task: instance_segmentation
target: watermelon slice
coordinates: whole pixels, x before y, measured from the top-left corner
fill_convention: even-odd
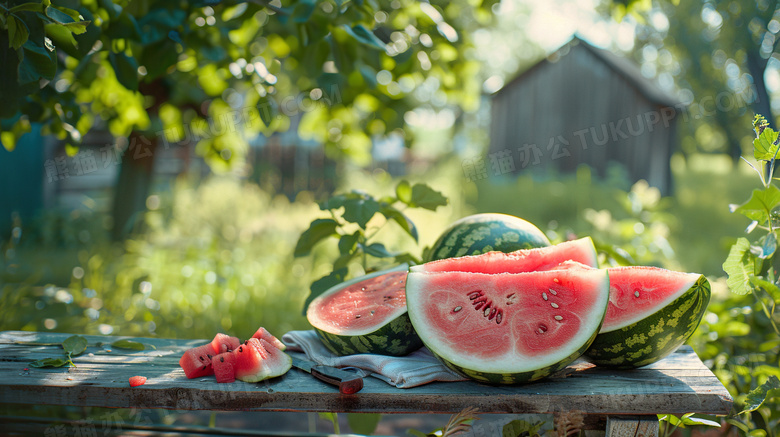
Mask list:
[[[253,338],[262,339],[266,341],[275,347],[282,351],[286,349],[286,346],[279,340],[263,327],[261,326],[252,337]]]
[[[689,338],[697,327],[707,307],[711,293],[710,285],[704,275],[671,271],[655,267],[632,266],[608,268],[610,280],[610,301],[601,331],[586,354],[591,361],[598,365],[625,368],[639,367],[658,361],[675,350]]]
[[[422,341],[448,367],[474,380],[496,384],[508,384],[533,381],[549,375],[567,366],[589,347],[599,330],[607,307],[609,295],[609,281],[606,270],[596,269],[574,262],[567,262],[564,268],[538,272],[489,274],[469,272],[410,272],[407,277],[406,292],[409,317]]]
[[[482,254],[438,260],[411,267],[410,271],[429,272],[446,272],[451,271],[474,272],[491,274],[504,273],[519,273],[533,271],[549,270],[568,260],[573,260],[592,267],[598,267],[597,253],[590,237],[569,241],[546,247],[520,250],[508,253],[496,252],[490,252]]]
[[[183,354],[179,361],[179,364],[182,368],[186,376],[190,379],[205,376],[212,375],[214,372],[211,362],[212,358],[215,354],[211,344],[210,343],[201,346],[189,349]]]
[[[307,318],[327,348],[339,356],[360,353],[369,353],[398,356],[405,355],[421,347],[422,343],[416,334],[407,314],[406,299],[404,290],[408,266],[404,264],[391,269],[377,272],[350,280],[329,289],[312,301],[307,310]]]
[[[235,359],[234,364],[235,374],[235,378],[247,382],[257,382],[266,379],[282,375],[288,371],[292,365],[292,360],[290,356],[272,345],[263,339],[251,338],[233,352]]]
[[[216,380],[219,383],[229,383],[235,381],[235,371],[234,367],[236,356],[234,351],[228,351],[230,352],[225,352],[218,355],[213,358],[212,363]]]
[[[216,354],[220,354],[228,351],[232,351],[240,345],[240,340],[236,337],[229,336],[222,333],[218,333],[212,341],[211,344],[212,348]]]

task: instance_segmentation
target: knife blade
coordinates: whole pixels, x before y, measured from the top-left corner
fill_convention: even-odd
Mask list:
[[[293,361],[293,366],[310,374],[319,380],[338,387],[340,393],[345,394],[353,394],[359,392],[363,386],[363,379],[359,374],[333,367],[318,364],[314,362],[302,359],[296,357],[292,357]]]

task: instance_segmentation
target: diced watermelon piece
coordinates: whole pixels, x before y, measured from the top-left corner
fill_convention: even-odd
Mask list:
[[[205,376],[212,375],[214,372],[212,364],[212,357],[216,355],[210,343],[208,344],[186,350],[180,359],[179,363],[185,374],[189,379]]]
[[[247,382],[257,382],[266,379],[282,375],[288,371],[293,363],[291,357],[275,347],[264,339],[250,338],[234,352],[235,358],[234,369],[235,367],[235,378]]]
[[[286,346],[279,340],[263,327],[260,327],[252,337],[253,338],[262,339],[268,342],[268,343],[282,351],[286,349]]]
[[[236,357],[235,355],[236,351],[231,351],[229,352],[225,352],[214,357],[212,361],[212,365],[214,370],[214,374],[218,383],[229,383],[235,381],[235,370],[234,365]]]
[[[218,333],[212,341],[211,346],[215,354],[219,354],[236,349],[240,344],[240,340],[236,337],[229,336],[222,333]]]
[[[133,376],[129,378],[129,383],[131,387],[134,387],[142,385],[146,382],[147,378],[143,376]]]

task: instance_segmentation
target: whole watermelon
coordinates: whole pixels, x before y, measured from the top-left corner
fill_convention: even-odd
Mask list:
[[[498,251],[507,253],[522,249],[528,249],[549,246],[551,243],[544,233],[533,224],[521,218],[511,215],[495,213],[482,213],[468,216],[454,222],[447,228],[433,245],[425,260],[430,261],[468,255],[476,255],[492,251]]]

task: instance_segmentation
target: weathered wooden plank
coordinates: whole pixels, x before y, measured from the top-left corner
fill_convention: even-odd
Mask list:
[[[656,416],[644,417],[617,417],[611,416],[607,418],[606,431],[606,437],[658,437],[659,431],[659,424]]]
[[[471,382],[435,383],[411,389],[396,389],[374,378],[366,378],[364,390],[353,396],[340,395],[334,387],[327,385],[296,369],[279,378],[256,384],[243,383],[217,384],[213,377],[188,380],[178,366],[178,358],[186,348],[204,344],[205,340],[137,339],[145,344],[154,344],[157,349],[140,351],[109,349],[105,347],[119,337],[86,336],[90,344],[86,352],[74,360],[78,368],[29,368],[30,360],[62,354],[59,344],[68,334],[0,332],[0,403],[156,408],[184,410],[334,411],[404,413],[456,413],[469,406],[479,405],[482,412],[517,414],[580,410],[588,414],[682,414],[690,412],[725,415],[731,408],[731,399],[726,390],[689,348],[684,348],[663,361],[641,369],[617,371],[580,363],[555,376],[533,384],[496,387]],[[127,379],[135,375],[145,375],[149,380],[142,387],[130,388]]]

